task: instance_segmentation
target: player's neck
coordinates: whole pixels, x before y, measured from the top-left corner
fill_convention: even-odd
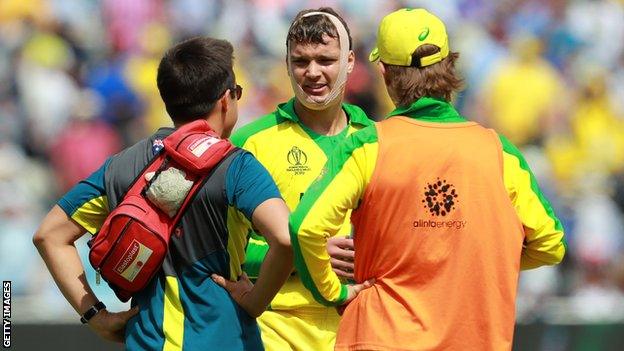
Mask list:
[[[347,124],[347,114],[343,111],[341,102],[330,105],[327,109],[321,110],[311,110],[302,105],[299,101],[295,100],[295,111],[301,123],[316,133],[321,135],[325,135],[329,136],[336,135],[343,131]]]
[[[204,118],[208,123],[209,127],[222,138],[226,138],[230,135],[224,135],[224,127],[223,122],[224,116],[219,116],[217,112],[213,111]],[[193,122],[195,120],[188,122],[178,123],[174,122],[174,128],[177,129],[181,127],[186,124]]]

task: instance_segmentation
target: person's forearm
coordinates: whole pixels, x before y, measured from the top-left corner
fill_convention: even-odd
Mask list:
[[[256,282],[247,299],[255,317],[260,315],[266,308],[285,282],[292,271],[293,265],[293,254],[291,246],[273,244],[270,248],[260,269],[259,277]]]
[[[264,236],[269,246],[269,249],[260,270],[258,278],[255,285],[243,300],[246,310],[254,317],[259,316],[265,309],[284,283],[292,271],[293,265],[293,255],[288,228],[288,219],[289,211],[284,201],[280,198],[273,198],[265,201],[256,208],[252,216],[253,222],[256,227]]]
[[[55,282],[62,293],[78,314],[82,314],[97,302],[97,298],[92,291],[87,282],[83,266],[77,251],[73,245],[52,242],[42,238],[35,238],[34,242],[39,252],[47,266]]]

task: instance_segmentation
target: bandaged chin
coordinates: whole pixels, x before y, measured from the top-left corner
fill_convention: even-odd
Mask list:
[[[339,98],[343,91],[346,83],[349,51],[349,41],[346,29],[340,20],[335,16],[331,14],[323,12],[311,12],[301,16],[304,17],[319,15],[327,16],[334,25],[338,33],[340,47],[339,70],[338,76],[328,95],[321,101],[315,101],[305,92],[299,84],[295,81],[291,62],[290,49],[290,40],[287,44],[287,62],[290,80],[292,88],[298,101],[306,107],[313,110],[322,110],[333,104]]]

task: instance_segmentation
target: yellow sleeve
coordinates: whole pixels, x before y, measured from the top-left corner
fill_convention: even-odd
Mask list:
[[[354,133],[336,148],[319,176],[306,192],[299,205],[290,217],[290,227],[292,243],[295,254],[295,265],[304,285],[319,303],[330,306],[342,304],[347,296],[347,289],[332,270],[329,256],[326,250],[327,239],[337,234],[350,210],[355,209],[363,195],[372,175],[377,157],[377,135],[375,127],[371,126]]]
[[[101,228],[109,213],[108,208],[107,196],[99,196],[101,197],[94,198],[83,204],[71,214],[71,218],[79,224],[92,235],[96,234]]]
[[[536,180],[524,158],[518,149],[506,139],[500,136],[503,147],[503,163],[504,181],[506,188],[516,212],[524,227],[525,239],[521,259],[521,269],[525,270],[539,267],[545,265],[552,265],[561,262],[565,254],[566,246],[563,228],[552,207],[540,190]]]
[[[60,198],[57,204],[62,208],[64,212],[88,232],[94,234],[98,232],[109,214],[109,204],[105,189],[105,171],[110,162],[109,158],[99,169],[94,172],[87,178],[81,181]]]

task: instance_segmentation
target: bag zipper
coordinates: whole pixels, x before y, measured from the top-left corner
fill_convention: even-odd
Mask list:
[[[109,256],[110,256],[112,252],[114,247],[116,247],[119,242],[123,236],[124,236],[126,231],[130,224],[131,224],[132,220],[129,220],[124,226],[120,234],[113,245],[111,245],[111,249],[106,253],[104,257],[101,261],[96,270],[99,274],[101,268],[107,260]]]

